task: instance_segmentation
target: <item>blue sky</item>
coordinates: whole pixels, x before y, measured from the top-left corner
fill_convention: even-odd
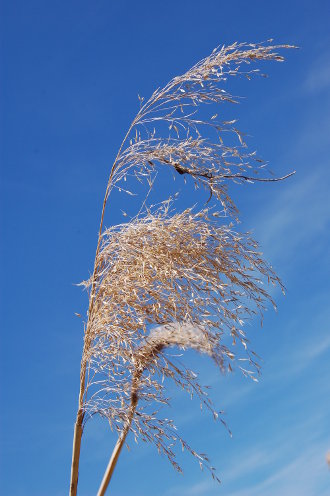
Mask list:
[[[226,2],[211,0],[182,2],[120,1],[8,1],[1,3],[1,403],[1,428],[0,493],[9,496],[62,496],[68,492],[73,426],[76,411],[83,323],[73,313],[85,314],[87,298],[75,284],[87,277],[93,264],[101,204],[109,170],[121,140],[138,108],[137,93],[146,96],[209,53],[216,45],[240,41],[254,42],[269,39],[299,45],[301,50],[287,53],[287,62],[265,66],[270,78],[235,84],[235,92],[247,97],[240,106],[227,109],[249,135],[249,142],[279,175],[297,169],[295,177],[281,184],[237,186],[231,190],[242,213],[242,230],[251,230],[287,287],[287,296],[275,293],[279,312],[267,312],[262,330],[256,322],[248,329],[254,348],[263,357],[263,375],[257,384],[236,373],[220,378],[205,358],[190,357],[205,383],[212,385],[215,404],[226,411],[226,418],[234,437],[199,411],[199,405],[174,392],[172,413],[181,431],[195,449],[208,453],[223,483],[219,486],[187,455],[178,454],[185,474],[180,477],[152,446],[131,443],[131,452],[123,451],[112,484],[112,494],[120,496],[176,495],[231,496],[324,496],[330,493],[330,474],[324,458],[330,447],[330,352],[329,257],[330,183],[328,171],[330,151],[330,5],[328,1]],[[88,424],[83,441],[79,487],[80,496],[94,495],[115,440],[105,425],[97,421]],[[123,222],[121,199],[116,197],[114,207],[106,220],[107,224]]]

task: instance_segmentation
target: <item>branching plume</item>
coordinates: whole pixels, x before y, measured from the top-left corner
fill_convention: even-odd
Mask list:
[[[232,370],[236,354],[250,363],[253,368],[241,368],[244,373],[254,378],[258,370],[253,353],[249,351],[247,338],[242,328],[244,320],[263,310],[267,301],[274,303],[263,286],[264,281],[280,284],[279,279],[262,258],[256,242],[247,235],[236,233],[231,226],[217,225],[217,214],[207,209],[194,213],[190,208],[181,213],[171,214],[166,204],[157,211],[135,219],[127,224],[108,229],[104,234],[97,262],[99,268],[94,287],[94,311],[90,326],[91,343],[85,358],[89,365],[89,378],[86,385],[86,411],[89,415],[100,414],[107,418],[112,428],[121,433],[128,423],[134,435],[155,443],[158,449],[166,454],[174,465],[178,467],[172,445],[179,438],[171,422],[156,415],[156,405],[169,402],[164,393],[163,377],[170,378],[188,392],[197,394],[203,403],[218,417],[206,392],[199,383],[197,373],[188,370],[164,351],[173,346],[194,349],[211,357],[221,371]],[[137,415],[131,418],[132,404]],[[90,288],[93,282],[87,281],[86,286]]]
[[[259,73],[259,69],[252,67],[255,62],[265,60],[284,61],[283,57],[276,52],[280,49],[294,47],[287,45],[241,44],[235,43],[227,47],[219,47],[181,76],[173,78],[165,87],[157,89],[146,103],[140,96],[140,110],[133,121],[128,133],[129,145],[120,150],[114,166],[108,192],[114,187],[119,187],[119,183],[130,173],[140,181],[145,177],[150,178],[158,165],[169,167],[179,174],[190,176],[197,186],[203,186],[222,203],[223,207],[231,213],[237,214],[236,207],[227,192],[226,185],[229,181],[243,182],[264,181],[274,181],[284,178],[261,177],[260,173],[266,164],[257,156],[255,151],[248,152],[243,133],[236,127],[236,118],[229,121],[221,119],[220,106],[216,113],[205,118],[205,111],[201,112],[203,105],[238,104],[241,98],[232,95],[227,91],[228,79],[235,77],[250,79]]]
[[[129,432],[136,438],[151,442],[180,470],[175,454],[175,444],[179,442],[216,476],[205,454],[196,453],[176,431],[173,421],[160,416],[160,407],[170,402],[164,387],[170,380],[190,394],[195,394],[214,416],[223,420],[214,407],[206,389],[200,384],[197,373],[185,367],[184,362],[171,352],[171,348],[193,349],[210,357],[221,372],[231,371],[236,363],[244,374],[255,380],[259,370],[255,354],[249,349],[247,337],[243,328],[244,322],[259,313],[261,317],[268,303],[275,305],[264,283],[282,286],[272,268],[264,261],[257,244],[249,235],[236,232],[233,224],[221,224],[219,220],[229,214],[237,218],[238,211],[226,187],[230,182],[279,181],[291,175],[276,178],[265,175],[265,164],[254,151],[249,151],[234,118],[226,119],[220,105],[238,103],[240,98],[229,93],[228,84],[232,77],[250,78],[259,73],[254,63],[268,60],[283,61],[279,50],[294,47],[283,45],[235,43],[227,47],[219,47],[189,70],[155,91],[147,101],[140,97],[140,107],[125,136],[112,166],[103,202],[94,267],[91,277],[83,283],[90,293],[81,365],[79,401],[74,433],[70,496],[76,496],[82,431],[87,420],[95,415],[103,416],[119,436],[97,496],[104,495],[123,445]],[[126,224],[104,229],[105,211],[114,188],[129,194],[133,178],[152,187],[158,168],[168,168],[193,183],[195,189],[206,188],[209,200],[213,197],[220,205],[220,213],[213,208],[196,211],[192,208],[176,213],[172,201],[164,202],[159,209],[148,208],[145,200],[138,215]]]

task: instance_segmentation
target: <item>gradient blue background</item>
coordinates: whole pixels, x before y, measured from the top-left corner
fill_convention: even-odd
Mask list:
[[[239,116],[239,127],[250,134],[249,142],[279,175],[296,168],[297,175],[283,184],[238,186],[232,190],[242,212],[242,230],[251,230],[287,286],[287,297],[275,292],[280,311],[267,313],[262,331],[256,321],[249,329],[254,348],[263,358],[263,375],[258,385],[237,374],[219,378],[207,360],[188,355],[188,360],[200,370],[203,382],[212,385],[216,407],[224,409],[233,437],[199,410],[198,404],[175,392],[172,413],[181,431],[196,450],[208,453],[223,483],[218,487],[189,455],[179,454],[185,476],[178,475],[152,446],[131,443],[132,452],[123,451],[109,493],[119,496],[177,495],[274,496],[325,496],[330,494],[330,474],[324,458],[330,447],[330,334],[329,275],[330,37],[330,4],[327,0],[307,1],[148,1],[5,1],[1,2],[1,440],[0,493],[5,496],[61,496],[68,493],[73,425],[76,411],[83,329],[81,321],[73,312],[86,313],[87,297],[74,284],[87,277],[93,263],[101,204],[111,163],[124,134],[138,107],[137,93],[148,97],[153,90],[209,53],[216,45],[239,41],[258,42],[273,37],[275,41],[299,45],[301,50],[288,53],[285,64],[270,63],[265,67],[271,78],[235,83],[235,91],[248,98],[240,105],[225,110],[234,118]],[[115,440],[104,424],[96,421],[87,425],[83,441],[79,487],[80,496],[95,494]],[[124,222],[118,197],[106,224]]]

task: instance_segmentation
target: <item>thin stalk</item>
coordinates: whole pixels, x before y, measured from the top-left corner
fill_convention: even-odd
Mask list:
[[[131,399],[128,418],[122,432],[121,433],[114,448],[104,475],[98,491],[97,496],[104,496],[111,479],[113,473],[117,463],[121,450],[124,444],[132,422],[138,402],[138,393],[139,383],[141,376],[143,372],[143,368],[136,371],[133,377],[131,389]]]
[[[80,410],[78,410],[76,423],[74,429],[73,447],[72,456],[71,472],[70,491],[70,495],[76,495],[78,482],[79,463],[80,455],[80,451],[82,432],[82,423],[83,415]]]
[[[97,496],[104,496],[111,479],[113,473],[115,468],[122,448],[125,442],[128,433],[130,429],[131,423],[134,416],[135,411],[137,403],[137,399],[134,404],[131,404],[131,409],[129,417],[125,426],[123,430],[118,439],[111,456],[109,462],[98,491]]]
[[[101,216],[94,266],[90,296],[88,315],[88,319],[86,329],[81,363],[80,376],[80,385],[77,415],[74,430],[72,457],[71,472],[70,489],[69,496],[76,496],[77,492],[79,469],[80,450],[82,433],[83,431],[84,409],[83,410],[85,393],[86,371],[87,365],[86,352],[90,345],[91,340],[90,333],[90,324],[94,303],[96,278],[98,269],[97,260],[101,244],[103,224],[105,211],[111,185],[112,180],[121,151],[133,127],[136,123],[137,118],[135,118],[131,124],[122,142],[112,167],[109,177],[103,202]]]

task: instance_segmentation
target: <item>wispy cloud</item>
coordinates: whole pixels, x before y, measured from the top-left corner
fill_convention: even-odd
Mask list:
[[[268,364],[268,368],[271,372],[269,378],[271,382],[277,382],[286,377],[288,382],[296,379],[296,378],[323,356],[330,353],[330,311],[320,312],[319,318],[315,318],[313,323],[306,320],[303,325],[302,319],[297,319],[295,324],[288,325],[288,333],[290,328],[296,329],[303,328],[317,329],[319,332],[302,332],[301,339],[288,348],[287,344],[280,345],[278,351],[272,357]]]
[[[314,495],[325,496],[329,487],[330,479],[326,462],[326,455],[330,441],[330,434],[327,439],[321,435],[321,431],[318,427],[328,412],[322,412],[297,425],[290,431],[281,431],[276,443],[271,443],[269,439],[263,443],[242,452],[231,458],[223,468],[223,485],[219,487],[211,480],[206,480],[195,484],[174,487],[166,492],[163,496],[173,496],[177,494],[200,496],[212,496],[223,494],[230,496],[306,496]],[[251,473],[255,482],[251,483]]]
[[[330,350],[330,331],[324,335],[323,333],[316,338],[318,339],[313,338],[305,341],[302,346],[297,349],[295,353],[295,361],[300,364],[300,367],[303,368],[307,367],[312,361],[317,359],[326,352]]]
[[[328,162],[330,141],[329,136],[330,121],[329,117],[330,91],[330,51],[322,53],[311,65],[310,69],[301,85],[301,91],[297,91],[294,96],[301,101],[301,119],[293,130],[287,129],[288,134],[291,138],[290,144],[281,162],[294,164],[293,168],[297,170],[297,174],[288,180],[278,188],[278,194],[273,202],[267,202],[267,206],[256,220],[258,231],[257,237],[268,258],[274,262],[280,261],[282,267],[286,260],[289,266],[306,250],[316,251],[325,246],[325,241],[329,239],[330,215]],[[310,98],[315,95],[315,99]]]
[[[315,169],[313,173],[301,179],[297,179],[286,189],[278,195],[276,199],[263,213],[262,219],[257,220],[258,230],[258,235],[262,248],[271,260],[292,261],[293,256],[297,258],[307,250],[320,248],[320,239],[325,239],[330,221],[330,208],[328,187],[324,181],[324,171]]]
[[[304,92],[310,94],[315,94],[320,92],[324,90],[330,90],[330,52],[323,54],[317,59],[312,68],[309,74],[308,74],[302,87]]]
[[[328,476],[325,460],[325,450],[324,441],[316,444],[304,452],[300,453],[289,462],[274,472],[260,483],[255,484],[243,489],[227,493],[227,496],[302,496],[316,495],[321,496],[328,494],[327,476]]]

